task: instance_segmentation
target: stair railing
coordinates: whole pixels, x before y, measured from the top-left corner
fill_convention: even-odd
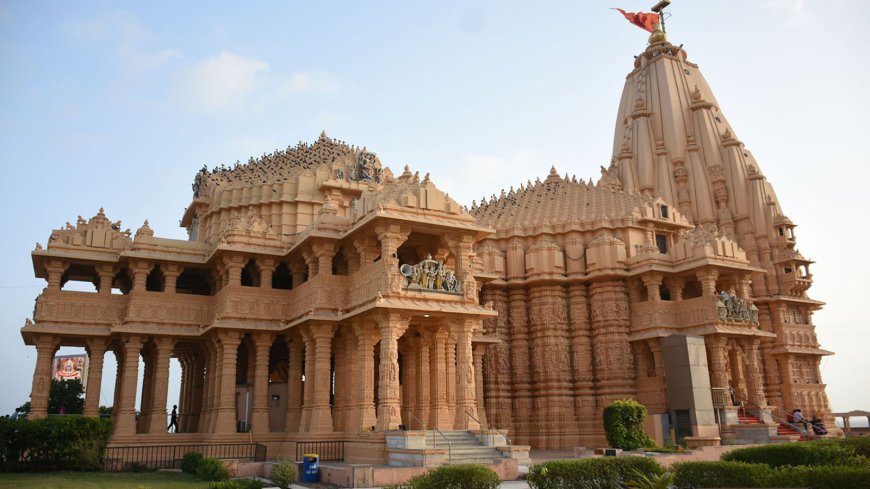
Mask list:
[[[448,450],[448,465],[452,464],[452,445],[449,439],[444,434],[434,426],[432,427],[433,439],[433,448],[436,438],[436,433],[444,439],[447,444]],[[408,412],[411,418],[417,420],[425,432],[425,428],[426,424],[419,418],[412,413]]]
[[[477,422],[478,426],[482,426],[482,424],[479,419],[478,419],[472,414],[467,410],[465,410],[465,426],[466,432],[468,429],[468,419],[470,418]],[[511,446],[511,440],[506,429],[503,433],[501,430],[494,428],[488,428],[496,432],[504,437],[507,443],[507,446]]]
[[[784,424],[791,427],[804,436],[808,436],[808,432],[806,427],[800,426],[792,422],[788,421],[788,419],[775,415],[772,411],[758,405],[747,399],[744,399],[735,392],[733,395],[735,399],[742,402],[744,406],[748,405],[758,409],[760,411],[769,415],[780,424]]]

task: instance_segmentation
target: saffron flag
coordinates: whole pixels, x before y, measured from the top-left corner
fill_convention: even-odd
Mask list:
[[[619,8],[611,8],[618,11],[631,23],[649,32],[653,32],[656,26],[660,24],[661,20],[659,14],[652,13],[638,12],[637,13],[629,12]]]

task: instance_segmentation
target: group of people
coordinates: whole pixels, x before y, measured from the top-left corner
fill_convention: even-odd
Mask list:
[[[811,427],[814,434],[817,435],[825,435],[828,433],[826,428],[821,419],[814,415],[809,422],[804,418],[800,409],[794,409],[790,415],[790,422],[795,425],[802,425],[806,431]]]

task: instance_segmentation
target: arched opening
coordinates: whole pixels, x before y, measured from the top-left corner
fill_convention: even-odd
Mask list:
[[[268,396],[269,418],[269,430],[275,432],[283,431],[288,398],[288,391],[287,387],[289,364],[289,355],[288,346],[284,338],[279,336],[273,342],[270,348],[268,369],[269,373]]]
[[[155,265],[149,273],[146,278],[146,291],[157,292],[162,292],[164,289],[164,285],[165,279],[159,265]]]
[[[272,288],[275,289],[289,290],[293,288],[293,276],[291,271],[286,262],[280,262],[273,272],[272,279]]]
[[[700,297],[702,296],[702,291],[700,282],[696,280],[692,279],[688,279],[685,284],[682,297],[685,300]]]
[[[337,252],[333,258],[332,263],[332,275],[348,275],[348,262],[343,247],[340,247]]]
[[[254,259],[250,259],[241,271],[241,285],[249,287],[260,287],[260,272]]]
[[[62,275],[61,280],[61,290],[68,290],[86,292],[96,292],[99,281],[99,277],[94,266],[85,264],[71,264]]]
[[[238,347],[237,353],[236,376],[236,387],[235,391],[236,395],[236,424],[237,432],[247,432],[250,430],[251,412],[253,397],[254,367],[254,346],[250,335],[246,335]]]
[[[121,268],[115,275],[112,282],[112,294],[122,294],[124,295],[129,294],[132,288],[132,280],[128,271],[126,268]]]
[[[182,294],[203,295],[212,295],[213,288],[211,279],[207,270],[203,269],[185,268],[178,277],[176,284],[176,293]]]

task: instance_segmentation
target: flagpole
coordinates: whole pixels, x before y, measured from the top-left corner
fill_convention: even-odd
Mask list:
[[[665,14],[664,9],[671,4],[671,0],[661,0],[655,5],[650,9],[654,12],[659,13],[661,28],[662,32],[666,33],[665,20]]]

